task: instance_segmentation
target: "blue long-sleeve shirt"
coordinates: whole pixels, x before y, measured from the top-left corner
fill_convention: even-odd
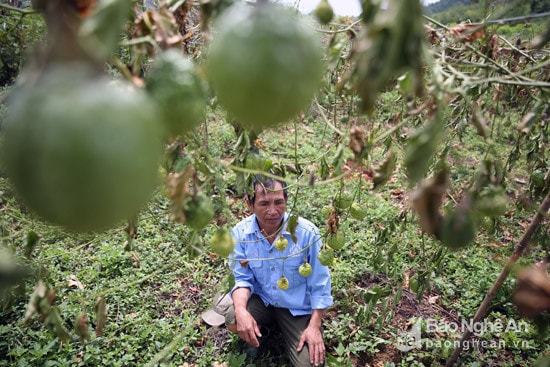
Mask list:
[[[235,276],[235,285],[232,291],[238,288],[248,287],[252,294],[256,294],[263,300],[264,304],[288,309],[295,316],[300,315],[311,314],[313,309],[325,309],[333,305],[333,299],[331,293],[331,281],[328,268],[318,262],[317,255],[322,245],[319,229],[311,222],[303,218],[299,218],[295,234],[298,240],[295,244],[287,227],[289,213],[284,214],[284,227],[281,233],[288,241],[288,247],[283,251],[277,250],[265,237],[261,232],[254,214],[246,218],[237,224],[231,232],[237,243],[234,251],[230,258],[230,266]],[[298,271],[299,266],[304,262],[304,257],[312,267],[312,274],[306,277],[301,276]],[[277,281],[284,274],[290,284],[287,290],[282,290],[277,287]]]

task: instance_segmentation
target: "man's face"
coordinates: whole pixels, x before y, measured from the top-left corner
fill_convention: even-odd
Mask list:
[[[274,188],[264,188],[260,185],[256,185],[255,192],[255,200],[253,205],[249,203],[250,210],[256,215],[258,223],[261,229],[265,230],[272,233],[280,227],[286,208],[287,201],[285,199],[281,183],[276,182]]]

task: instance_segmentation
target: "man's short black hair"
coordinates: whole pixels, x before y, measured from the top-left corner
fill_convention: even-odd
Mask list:
[[[252,192],[248,195],[248,199],[253,206],[255,201],[256,187],[260,186],[265,189],[274,189],[277,183],[280,183],[282,187],[285,200],[287,199],[288,195],[287,185],[286,182],[274,179],[273,178],[264,176],[265,175],[258,174],[253,177],[252,184]]]

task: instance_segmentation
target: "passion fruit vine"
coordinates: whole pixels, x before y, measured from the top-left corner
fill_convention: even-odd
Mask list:
[[[52,66],[41,75],[40,80],[32,85],[24,85],[15,89],[9,101],[2,155],[6,170],[19,196],[26,205],[44,219],[73,231],[84,232],[105,229],[136,214],[149,197],[157,183],[158,165],[162,147],[156,116],[157,112],[155,106],[143,93],[124,84],[113,84],[105,79],[93,76],[83,67],[66,68]]]

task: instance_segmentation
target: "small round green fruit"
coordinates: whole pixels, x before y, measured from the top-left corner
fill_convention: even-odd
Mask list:
[[[293,10],[266,2],[253,7],[234,5],[222,14],[215,24],[217,32],[211,46],[206,65],[208,75],[221,105],[244,126],[253,130],[259,131],[287,121],[309,105],[321,85],[323,72],[322,51],[320,39],[313,29],[296,15]]]
[[[350,210],[350,214],[353,218],[358,220],[362,220],[367,216],[368,212],[366,207],[356,202],[355,202],[351,204]]]
[[[343,210],[347,209],[352,205],[353,201],[353,194],[347,191],[341,191],[335,199],[334,203],[337,208]]]
[[[307,277],[311,275],[312,273],[312,267],[309,263],[305,262],[299,267],[299,269],[298,270],[300,275],[304,277]]]
[[[213,235],[210,240],[210,245],[214,253],[222,257],[228,257],[232,253],[234,249],[236,244],[236,240],[232,237],[230,231],[224,228],[219,228]]]
[[[321,24],[325,25],[329,23],[333,18],[334,16],[334,12],[331,6],[328,1],[329,0],[321,0],[317,6],[314,11],[315,16]]]
[[[318,256],[318,259],[321,264],[325,266],[329,266],[333,265],[334,261],[334,257],[332,249],[323,249],[319,252]]]
[[[170,136],[182,135],[191,131],[204,121],[206,109],[206,94],[204,82],[197,71],[193,62],[178,51],[172,49],[159,54],[153,63],[151,69],[146,76],[146,89],[159,106],[164,126]]]
[[[327,245],[331,248],[335,250],[339,250],[345,247],[345,235],[343,231],[339,230],[335,233],[330,233],[328,236],[327,241]]]
[[[288,244],[288,240],[282,235],[276,239],[274,243],[274,247],[279,251],[283,251],[287,248]]]
[[[196,230],[200,230],[210,223],[215,214],[215,211],[211,200],[202,192],[197,192],[194,196],[188,197],[184,203],[183,208],[186,220],[186,224],[192,228]]]

